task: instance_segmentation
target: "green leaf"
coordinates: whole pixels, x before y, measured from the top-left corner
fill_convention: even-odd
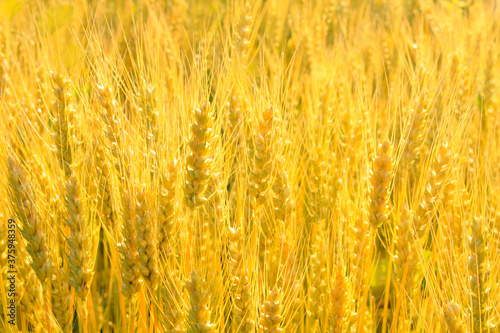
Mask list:
[[[74,8],[70,4],[65,6],[61,6],[55,7],[47,11],[45,18],[47,25],[51,34],[61,27],[68,23],[71,18],[73,14]]]
[[[4,17],[5,19],[12,20],[13,17],[22,9],[23,3],[19,2],[15,0],[6,0],[1,2],[0,3],[0,16]]]

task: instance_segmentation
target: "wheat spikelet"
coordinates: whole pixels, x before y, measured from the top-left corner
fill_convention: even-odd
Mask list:
[[[139,268],[144,281],[145,281],[150,289],[155,290],[158,276],[157,263],[157,250],[155,232],[149,205],[150,205],[145,188],[143,188],[136,194],[136,205],[135,209],[138,251]]]
[[[141,100],[141,104],[139,112],[144,113],[146,120],[146,131],[147,129],[146,137],[149,149],[155,151],[157,146],[158,140],[158,112],[157,108],[158,100],[156,96],[155,88],[150,84],[145,84],[144,90],[140,96]]]
[[[250,43],[250,39],[252,20],[253,19],[251,11],[251,1],[245,1],[239,24],[237,28],[236,35],[236,47],[237,55],[242,62],[245,67],[246,65]]]
[[[188,288],[190,299],[190,307],[188,315],[188,333],[204,333],[215,332],[215,327],[210,319],[211,313],[208,307],[210,299],[210,295],[208,291],[204,290],[205,282],[198,274],[196,271],[191,271],[191,278],[188,282]]]
[[[169,253],[169,244],[176,220],[176,209],[177,205],[176,196],[176,186],[178,170],[177,160],[173,159],[167,166],[167,170],[163,175],[160,181],[159,206],[158,223],[159,228],[158,233],[158,246],[160,255],[164,256]]]
[[[42,287],[40,283],[37,279],[36,273],[30,269],[27,262],[19,261],[19,285],[15,296],[16,302],[16,306],[20,313],[23,314],[31,325],[34,332],[44,332],[44,325],[50,325],[46,321],[40,304],[43,304],[43,296]],[[21,322],[21,318],[19,318],[17,322]]]
[[[442,143],[439,148],[438,155],[432,166],[430,178],[422,199],[422,201],[417,209],[417,213],[416,226],[419,238],[422,238],[426,235],[429,224],[435,212],[437,204],[441,198],[442,190],[446,183],[447,178],[451,161],[451,155],[447,143]]]
[[[73,147],[75,143],[74,130],[76,118],[76,111],[73,102],[73,97],[72,93],[73,87],[71,80],[65,78],[60,74],[51,71],[51,78],[54,85],[54,90],[55,100],[52,105],[52,114],[55,131],[54,136],[55,145],[57,150],[57,154],[61,168],[63,169],[66,177],[69,177],[71,173],[71,167],[73,159]]]
[[[31,265],[38,278],[42,283],[49,277],[52,264],[43,225],[35,205],[35,197],[32,188],[19,164],[13,156],[8,157],[9,182],[11,191],[9,193],[17,216],[22,223],[23,227],[21,231],[22,235],[26,242],[26,248],[32,260]]]
[[[423,93],[422,96],[418,97],[417,100],[418,101],[413,112],[410,122],[407,126],[408,130],[407,138],[405,144],[405,148],[403,153],[401,165],[405,168],[407,168],[414,163],[415,159],[418,158],[420,151],[420,145],[422,144],[423,138],[424,129],[426,124],[427,116],[427,104],[426,97]]]
[[[37,113],[42,117],[48,114],[47,106],[46,105],[44,100],[44,96],[47,94],[45,90],[46,79],[46,75],[45,71],[41,68],[39,68],[36,75],[37,77],[36,81],[37,83],[37,89],[35,98],[36,100],[35,106],[36,110]],[[40,126],[40,130],[44,130],[44,126]]]
[[[108,163],[106,154],[101,144],[95,142],[94,147],[94,155],[95,153],[94,164],[95,170],[97,174],[99,203],[100,205],[100,210],[103,220],[108,228],[112,229],[113,231],[117,223],[112,201],[113,197],[111,185],[111,171]]]
[[[327,275],[325,258],[318,245],[321,244],[319,236],[318,238],[315,247],[309,259],[309,272],[310,276],[309,289],[307,300],[307,314],[310,321],[309,328],[310,330],[318,321],[318,325],[321,329],[326,325],[325,321],[326,309],[325,305],[327,300]]]
[[[234,312],[234,324],[235,332],[240,332],[245,333],[254,332],[255,324],[254,320],[252,318],[253,313],[252,290],[252,286],[248,269],[240,268],[238,274],[233,277]]]
[[[391,155],[392,151],[392,147],[389,141],[386,140],[381,144],[379,153],[373,162],[373,168],[370,174],[370,182],[371,186],[370,191],[369,220],[371,224],[374,228],[377,228],[387,220],[387,208],[388,210],[387,202],[389,195],[389,185],[391,181],[392,166],[393,164]]]
[[[241,228],[235,227],[236,228],[229,227],[227,235],[229,243],[229,268],[232,288],[231,288],[233,300],[233,312],[234,316],[233,329],[236,332],[253,332],[256,324],[252,318],[252,288],[249,271],[245,267],[244,258],[242,233]]]
[[[73,332],[73,318],[74,312],[73,303],[70,286],[65,276],[58,271],[51,276],[51,297],[52,311],[63,333],[68,333]]]
[[[104,133],[109,141],[110,145],[109,148],[114,157],[117,158],[120,153],[123,127],[121,119],[118,112],[118,104],[114,97],[113,93],[110,87],[104,84],[102,85],[97,85],[98,100],[102,110],[102,117],[106,126]]]
[[[284,168],[284,162],[283,158],[277,159],[276,167],[278,171],[273,184],[272,189],[275,194],[273,198],[274,212],[274,218],[278,221],[282,223],[288,224],[289,223],[293,202],[291,196],[291,191],[289,187],[288,180],[288,176]]]
[[[483,234],[483,219],[475,217],[471,225],[471,232],[468,244],[471,253],[468,260],[468,265],[470,286],[472,301],[473,333],[486,332],[490,324],[488,321],[489,317],[490,309],[488,305],[491,287],[489,286],[490,266],[488,255],[488,249]]]
[[[213,158],[212,154],[215,135],[212,128],[214,120],[210,111],[210,105],[206,103],[199,109],[195,109],[193,113],[196,121],[191,125],[192,137],[189,144],[192,154],[187,159],[187,163],[186,178],[184,186],[185,200],[187,206],[192,209],[198,208],[204,204],[207,199],[205,195],[206,186],[212,172],[212,168]]]
[[[55,187],[54,182],[48,171],[42,163],[38,155],[34,154],[31,161],[32,172],[37,180],[39,191],[39,201],[44,203],[38,207],[40,216],[46,216],[51,221],[56,221],[60,214],[61,208],[62,206],[58,191]]]
[[[330,293],[329,325],[329,332],[341,333],[346,328],[350,318],[350,284],[347,277],[345,275],[342,262],[339,262],[335,268],[334,277],[331,288]]]
[[[403,203],[400,214],[400,218],[397,228],[396,226],[397,236],[395,250],[394,262],[396,275],[398,281],[405,292],[411,299],[416,285],[416,281],[418,269],[418,259],[417,254],[414,248],[414,233],[411,214],[406,203]]]
[[[281,291],[276,287],[274,287],[268,296],[268,297],[261,306],[260,320],[259,327],[259,332],[264,333],[277,333],[282,331],[282,328],[280,328],[280,324],[282,320],[281,314],[280,316],[282,306],[281,303]]]
[[[444,314],[444,318],[450,332],[451,333],[464,333],[468,332],[464,324],[461,319],[461,311],[460,306],[456,303],[452,301],[448,301],[443,308]]]
[[[68,258],[69,268],[71,277],[70,282],[79,298],[85,300],[89,292],[94,272],[94,247],[93,243],[94,233],[86,208],[81,186],[75,176],[76,175],[72,175],[66,184],[65,201],[68,214],[66,221],[70,231],[70,236],[67,241],[69,251]]]
[[[124,193],[123,202],[124,211],[123,218],[123,225],[121,233],[122,242],[117,246],[121,256],[121,268],[122,282],[121,291],[123,295],[129,297],[138,292],[143,281],[141,275],[138,248],[138,242],[135,223],[134,224],[135,214],[131,192]]]
[[[268,190],[270,186],[270,180],[273,170],[274,146],[276,137],[275,130],[276,119],[274,115],[274,111],[272,107],[270,107],[263,111],[259,124],[257,132],[254,134],[255,138],[255,152],[254,169],[251,175],[250,182],[250,191],[257,207],[263,204]]]
[[[161,290],[162,302],[163,302],[164,310],[163,326],[166,333],[179,333],[187,331],[185,328],[183,308],[183,302],[181,293],[180,280],[176,278],[167,278]]]
[[[158,171],[158,159],[157,157],[158,149],[162,147],[159,144],[159,125],[158,120],[159,114],[157,106],[158,104],[157,94],[153,85],[148,83],[142,78],[141,92],[138,95],[138,104],[137,112],[143,119],[144,127],[143,131],[146,141],[147,152],[150,165],[149,165],[151,177],[154,177]]]

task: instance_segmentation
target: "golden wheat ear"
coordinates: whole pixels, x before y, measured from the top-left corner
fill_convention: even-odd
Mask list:
[[[122,284],[121,289],[122,294],[126,297],[131,297],[139,291],[143,281],[141,275],[139,260],[138,245],[135,222],[135,209],[133,194],[128,191],[124,193],[122,198],[124,211],[123,214],[123,225],[121,231],[121,243],[118,244],[118,250],[120,254]]]
[[[369,220],[373,227],[376,228],[380,227],[387,219],[388,209],[389,187],[392,177],[392,172],[393,162],[391,154],[392,154],[392,147],[390,142],[386,139],[380,146],[379,152],[373,162],[373,168],[370,174],[369,178],[371,186],[370,191]]]
[[[243,332],[241,333],[253,332],[255,328],[255,321],[253,318],[253,312],[252,285],[250,279],[250,274],[248,270],[245,266],[244,255],[244,245],[241,228],[235,227],[236,228],[229,227],[227,234],[229,242],[229,266],[231,281],[231,291],[233,302],[233,311],[234,317],[233,328],[235,332]]]
[[[57,155],[60,165],[64,172],[66,179],[71,176],[71,169],[74,157],[75,136],[76,110],[74,106],[73,95],[73,85],[70,79],[54,72],[50,73],[54,88],[53,88],[55,99],[51,108],[54,127],[54,140],[57,151]]]
[[[87,299],[94,273],[94,246],[93,242],[94,236],[89,215],[88,214],[85,200],[81,185],[73,174],[66,183],[65,199],[68,216],[66,220],[70,231],[70,237],[67,238],[68,250],[69,248],[68,260],[70,271],[70,282],[79,298],[83,300]]]
[[[174,159],[168,163],[166,172],[160,177],[159,209],[158,220],[158,248],[160,259],[165,260],[166,256],[169,254],[170,250],[169,246],[174,228],[177,221],[177,207],[178,205],[176,197],[176,186],[178,175],[178,163],[176,159]]]
[[[400,213],[400,219],[396,228],[397,236],[395,250],[394,262],[396,277],[401,286],[401,291],[407,294],[412,299],[415,290],[417,274],[419,269],[418,262],[418,258],[414,243],[416,238],[413,222],[412,212],[408,210],[408,205],[403,202]]]
[[[47,246],[47,240],[45,232],[45,228],[36,208],[35,195],[30,183],[18,162],[11,154],[7,159],[8,167],[8,177],[10,188],[9,194],[17,216],[21,222],[22,226],[21,233],[26,242],[26,248],[31,258],[31,266],[35,272],[40,282],[44,283],[49,276],[52,268],[51,256]]]
[[[450,333],[467,333],[468,331],[461,318],[462,316],[462,311],[459,305],[452,301],[447,301],[443,307],[444,315],[444,319],[448,327]]]
[[[52,275],[51,280],[51,299],[52,311],[63,333],[71,333],[73,330],[74,302],[71,293],[70,283],[68,281],[68,276],[65,276],[61,271],[57,270],[55,274]]]
[[[433,217],[436,212],[436,208],[443,196],[442,192],[446,187],[447,183],[446,183],[450,168],[451,158],[451,151],[447,143],[443,143],[439,147],[437,156],[433,163],[428,183],[421,202],[416,211],[416,225],[419,238],[425,238],[426,235]]]
[[[151,291],[155,291],[159,272],[157,265],[158,258],[157,247],[154,224],[152,218],[149,194],[144,187],[136,194],[136,205],[135,209],[136,217],[137,241],[138,241],[139,267],[142,277]]]
[[[350,282],[346,276],[342,261],[341,261],[335,266],[334,277],[330,292],[329,322],[329,327],[331,328],[331,332],[341,332],[346,328],[350,321],[351,310],[350,306],[352,297],[351,292],[351,287]]]
[[[105,128],[104,132],[109,142],[110,151],[115,158],[119,157],[121,153],[123,126],[118,107],[118,102],[115,100],[113,92],[109,86],[105,84],[97,85],[97,94],[98,100],[101,110],[101,114],[105,124]]]
[[[161,289],[161,297],[163,304],[163,310],[164,316],[161,318],[165,332],[174,333],[182,333],[186,331],[185,326],[184,306],[182,294],[181,280],[175,277],[166,277]]]
[[[264,204],[267,193],[271,186],[270,181],[273,170],[273,160],[275,156],[275,150],[274,146],[276,138],[276,119],[273,108],[269,107],[262,112],[261,119],[259,120],[258,129],[254,135],[255,136],[254,169],[251,174],[249,188],[251,194],[254,201],[255,208]]]
[[[210,294],[205,288],[206,283],[204,279],[200,277],[197,271],[192,271],[190,281],[189,279],[187,288],[189,293],[190,305],[188,316],[188,332],[197,333],[211,333],[216,331],[215,326],[211,321],[211,311],[209,310]]]
[[[276,287],[275,286],[269,294],[267,298],[261,306],[261,311],[259,325],[259,332],[264,333],[281,332],[280,324],[282,320],[281,314],[282,308],[282,294],[281,290]]]
[[[187,158],[187,166],[184,185],[185,203],[192,210],[202,206],[207,200],[205,193],[208,181],[212,173],[213,155],[213,147],[215,139],[215,134],[213,129],[214,121],[212,113],[210,109],[210,105],[207,101],[200,109],[193,110],[195,121],[191,126],[192,136],[189,142],[189,146],[192,153]]]
[[[468,243],[470,254],[468,259],[468,263],[470,291],[472,299],[472,307],[473,333],[486,332],[489,330],[491,311],[489,304],[489,299],[491,294],[490,279],[491,271],[487,241],[484,236],[485,230],[485,220],[481,217],[475,217],[471,224],[471,229]]]

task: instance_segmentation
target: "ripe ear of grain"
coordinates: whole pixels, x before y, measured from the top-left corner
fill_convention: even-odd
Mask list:
[[[498,74],[500,67],[499,15],[496,1],[272,0],[65,1],[0,1],[0,159],[5,163],[0,172],[0,278],[7,287],[0,295],[0,332],[162,332],[409,333],[445,332],[496,333],[499,326],[500,276],[500,131]],[[9,325],[9,304],[16,304],[16,326]],[[11,270],[16,270],[16,295],[9,294]]]

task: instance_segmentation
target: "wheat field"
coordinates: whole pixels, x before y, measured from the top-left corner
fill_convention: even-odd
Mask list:
[[[500,81],[500,7],[495,0],[107,0],[72,1],[54,0],[0,0],[0,202],[1,332],[172,332],[365,333],[413,332],[500,333]]]

